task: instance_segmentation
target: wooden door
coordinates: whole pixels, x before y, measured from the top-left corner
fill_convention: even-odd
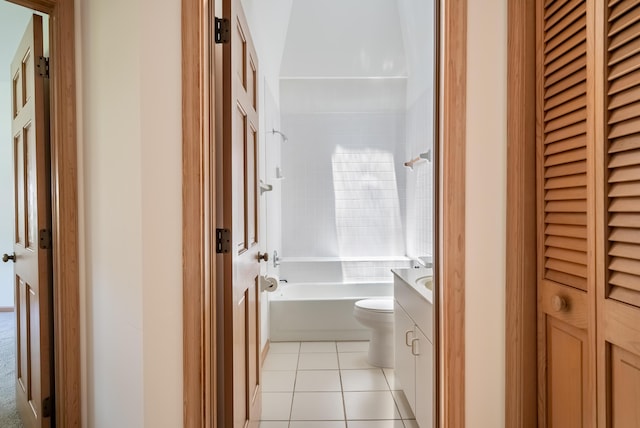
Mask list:
[[[230,42],[223,45],[223,193],[224,227],[231,231],[231,243],[230,252],[224,256],[225,354],[225,399],[230,401],[225,404],[225,426],[234,427],[257,426],[261,414],[260,363],[260,310],[258,219],[258,119],[257,90],[258,62],[248,26],[239,0],[224,0],[223,5],[223,16],[230,21]]]
[[[17,335],[17,361],[16,402],[24,427],[51,427],[53,382],[52,369],[52,274],[50,210],[49,155],[49,139],[47,97],[48,85],[44,72],[42,17],[33,15],[11,64],[12,98],[12,124],[15,190],[15,299]]]
[[[540,424],[544,426],[573,427],[591,426],[623,428],[640,427],[640,3],[628,0],[538,0],[538,172],[538,275]]]
[[[595,267],[593,250],[595,242],[593,167],[589,160],[593,158],[593,119],[589,117],[593,104],[589,98],[593,96],[592,77],[593,53],[586,49],[593,43],[589,38],[590,21],[593,17],[593,0],[537,0],[537,125],[538,277],[538,343],[539,425],[558,428],[595,427]]]
[[[629,428],[640,426],[640,4],[636,1],[609,0],[598,5],[598,21],[596,27],[605,32],[598,39],[598,48],[604,76],[599,76],[597,89],[601,95],[595,108],[603,114],[597,116],[597,127],[601,132],[596,139],[599,143],[597,164],[602,167],[597,181],[602,189],[599,200],[598,213],[601,217],[599,264],[602,268],[598,277],[598,354],[599,427]]]

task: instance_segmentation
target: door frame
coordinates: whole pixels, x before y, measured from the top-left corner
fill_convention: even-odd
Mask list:
[[[529,428],[537,427],[538,412],[537,407],[537,305],[536,188],[535,170],[536,166],[536,59],[535,8],[536,0],[508,0],[507,142],[507,211],[506,272],[506,339],[505,416],[506,426]]]
[[[76,76],[75,55],[74,0],[6,0],[11,2],[49,15],[50,39],[50,65],[51,180],[52,224],[53,232],[54,334],[55,417],[57,427],[81,427],[80,319],[79,290],[79,250],[77,168]]]
[[[215,345],[219,340],[216,335],[216,280],[215,239],[216,197],[215,140],[216,113],[213,104],[216,89],[208,83],[214,59],[207,43],[212,29],[208,22],[213,13],[212,0],[182,0],[182,50],[183,206],[183,419],[185,428],[215,427],[217,412],[216,386],[218,377]],[[440,198],[442,224],[440,234],[441,273],[439,319],[439,357],[438,395],[441,399],[436,405],[440,427],[463,428],[465,424],[465,181],[466,155],[466,90],[467,0],[437,0],[441,11],[441,52],[440,57],[442,97],[440,101],[442,114]]]

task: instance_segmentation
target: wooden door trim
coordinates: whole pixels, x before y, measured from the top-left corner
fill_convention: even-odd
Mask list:
[[[212,236],[211,224],[215,224],[214,172],[215,146],[211,135],[214,128],[213,91],[207,80],[213,64],[208,44],[210,6],[208,0],[182,0],[183,150],[183,258],[184,410],[183,419],[185,428],[215,427],[217,422],[217,404],[215,395],[216,363],[213,346],[216,342],[215,317],[216,297],[214,291],[216,264],[211,252]],[[441,333],[442,374],[440,388],[440,426],[462,428],[465,424],[465,342],[464,323],[465,247],[464,242],[465,216],[466,122],[466,88],[467,0],[443,2],[443,54],[442,61],[443,79],[442,190],[441,199],[444,222],[442,228],[442,250],[443,260],[441,288]]]
[[[183,174],[183,314],[183,419],[185,428],[217,427],[216,374],[216,356],[214,350],[216,335],[214,311],[216,300],[214,289],[215,267],[215,254],[212,250],[212,226],[215,222],[215,199],[212,194],[214,176],[215,154],[214,143],[210,136],[214,123],[211,106],[214,99],[209,87],[210,51],[208,45],[210,2],[206,0],[182,0],[182,84]]]
[[[508,23],[507,140],[507,227],[506,258],[506,393],[505,414],[506,426],[537,427],[537,350],[536,333],[537,329],[536,258],[536,182],[535,178],[536,158],[536,119],[535,20],[535,0],[508,0]]]
[[[79,265],[77,163],[76,84],[75,51],[74,0],[7,0],[14,3],[49,15],[50,37],[51,90],[50,95],[52,211],[53,239],[54,301],[54,329],[55,341],[54,350],[55,366],[56,425],[60,427],[81,427],[80,319],[79,290]]]
[[[445,1],[443,7],[443,50],[442,67],[443,71],[442,112],[442,163],[441,174],[442,196],[441,200],[442,214],[441,267],[442,279],[439,283],[440,307],[439,318],[441,329],[440,341],[442,361],[442,373],[440,389],[441,408],[440,426],[448,428],[461,428],[465,426],[465,204],[466,146],[467,14],[467,0]]]

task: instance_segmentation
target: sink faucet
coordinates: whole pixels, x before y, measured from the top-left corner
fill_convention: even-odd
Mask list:
[[[428,268],[432,268],[433,267],[432,258],[431,256],[422,256],[418,257],[419,262],[424,265],[424,267]]]

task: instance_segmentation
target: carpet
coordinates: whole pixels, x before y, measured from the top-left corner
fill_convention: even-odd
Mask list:
[[[16,409],[15,398],[15,371],[16,367],[15,358],[15,314],[12,312],[0,312],[0,427],[5,428],[23,428]]]

